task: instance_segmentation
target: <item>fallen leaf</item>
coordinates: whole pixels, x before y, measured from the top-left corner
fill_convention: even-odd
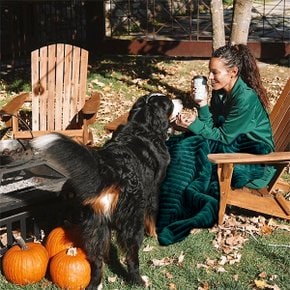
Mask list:
[[[182,251],[178,258],[178,264],[181,264],[184,260],[185,255],[183,253]]]
[[[142,275],[141,277],[144,282],[145,282],[145,286],[146,288],[150,286],[150,281],[148,276]]]
[[[225,267],[219,266],[218,266],[216,270],[218,272],[222,272],[220,273],[224,272],[228,272],[223,268]]]
[[[166,278],[171,279],[173,278],[173,276],[170,272],[166,272],[165,275]]]
[[[191,230],[190,233],[191,234],[196,234],[201,232],[202,230],[198,228],[195,228]]]
[[[201,285],[198,286],[198,290],[209,290],[210,288],[209,289],[209,284],[206,282],[202,282]]]
[[[206,264],[211,267],[215,266],[216,264],[216,260],[211,259],[207,258],[206,260]]]
[[[173,259],[168,257],[162,259],[161,260],[155,259],[152,260],[153,265],[156,266],[164,266],[169,265],[173,263]]]
[[[170,283],[169,285],[169,289],[172,290],[177,290],[177,288],[175,284],[174,283]]]
[[[103,86],[103,91],[106,92],[107,92],[111,91],[111,87],[107,86],[105,86],[104,88]]]
[[[260,289],[265,289],[266,285],[266,281],[264,280],[254,280],[255,286]]]
[[[266,287],[267,289],[280,290],[282,289],[277,285],[275,284],[276,285],[271,285],[267,284]]]
[[[108,282],[111,283],[112,283],[116,282],[117,278],[117,276],[113,276],[115,277],[108,277]]]
[[[149,252],[153,250],[155,248],[153,246],[147,245],[148,246],[144,247],[143,252]]]
[[[221,256],[220,259],[221,260],[217,263],[220,265],[225,265],[228,261],[227,257],[225,256]]]
[[[93,82],[91,83],[98,85],[98,86],[103,87],[105,86],[105,84],[96,79],[90,81]]]
[[[266,279],[267,275],[267,273],[266,272],[262,272],[257,276],[264,279]]]
[[[278,277],[278,275],[271,275],[269,279],[271,281],[273,281],[277,279]]]
[[[199,263],[198,262],[196,266],[199,270],[199,268],[204,268],[208,269],[209,267],[207,265]]]
[[[264,235],[268,235],[272,234],[273,230],[270,226],[266,225],[265,225],[261,227],[261,233]]]

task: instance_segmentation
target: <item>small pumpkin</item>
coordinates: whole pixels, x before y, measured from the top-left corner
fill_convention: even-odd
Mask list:
[[[39,281],[44,278],[47,268],[49,259],[47,251],[44,246],[39,243],[30,242],[26,243],[23,238],[20,236],[15,238],[18,244],[13,246],[4,254],[2,264],[3,273],[8,281],[14,284],[21,285],[25,285],[35,283]]]
[[[50,273],[52,281],[60,288],[70,290],[74,290],[85,289],[88,285],[90,281],[91,277],[91,269],[90,264],[86,258],[85,254],[81,248],[72,247],[66,250],[63,250],[57,254],[51,259],[50,266]]]
[[[80,246],[80,243],[79,232],[77,228],[69,228],[57,227],[52,230],[49,234],[45,243],[45,246],[48,252],[50,258],[61,251],[75,246]]]

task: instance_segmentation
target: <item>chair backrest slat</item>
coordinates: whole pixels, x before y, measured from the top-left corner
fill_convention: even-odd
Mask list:
[[[79,74],[80,80],[80,85],[78,89],[78,108],[81,109],[80,104],[84,103],[85,101],[85,95],[81,92],[85,92],[86,91],[87,75],[87,69],[88,57],[88,53],[87,51],[80,53],[80,76]]]
[[[81,52],[80,48],[76,47],[74,47],[73,54],[73,66],[74,68],[71,77],[71,86],[72,84],[71,91],[71,95],[70,110],[71,112],[78,111],[82,108],[79,108],[78,105],[79,99],[79,95],[78,88],[79,90],[78,82],[80,74],[80,69],[76,69],[79,65],[81,60],[80,59],[80,52]]]
[[[273,108],[272,113],[271,111],[270,117],[273,133],[275,143],[276,151],[284,151],[289,150],[290,138],[290,78],[289,78],[281,94]]]
[[[36,50],[31,53],[31,66],[32,88],[32,128],[34,131],[41,130],[45,131],[56,130],[64,130],[68,128],[72,120],[74,119],[85,103],[88,59],[88,51],[71,45],[61,43],[46,46]]]
[[[64,83],[64,62],[63,49],[63,45],[57,45],[56,52],[56,86],[55,90],[56,96],[61,96],[63,91]],[[62,102],[62,98],[58,97],[56,97],[55,102],[55,114],[57,117],[55,120],[55,129],[60,131],[63,127],[63,119],[62,117],[64,108],[63,107]]]
[[[44,129],[43,128],[47,129],[47,109],[48,89],[48,84],[47,75],[48,71],[47,70],[48,66],[47,64],[48,60],[47,51],[47,47],[44,47],[40,49],[40,56],[39,60],[40,68],[40,73],[39,75],[41,82],[40,82],[43,89],[43,93],[42,94],[38,96],[39,104],[39,108],[40,112],[39,121],[40,130]]]
[[[63,112],[63,124],[68,124],[70,120],[69,118],[70,116],[70,108],[71,88],[71,83],[72,63],[72,46],[67,44],[64,48],[64,75],[64,94],[62,100],[63,100],[63,104],[62,105],[64,109]]]
[[[39,97],[42,93],[38,92],[40,90],[39,77],[40,70],[39,63],[39,50],[36,50],[31,53],[31,71],[32,91],[32,113],[33,111],[32,118],[32,131],[39,130],[39,116],[40,112],[39,105]]]
[[[55,49],[56,49],[55,45],[52,45],[48,47],[48,59],[47,80],[47,84],[48,94],[46,111],[47,117],[47,129],[52,131],[55,127],[54,123],[55,117],[55,111],[54,109],[55,101],[54,97],[51,97],[54,95],[56,82],[55,65],[56,61],[55,56]]]

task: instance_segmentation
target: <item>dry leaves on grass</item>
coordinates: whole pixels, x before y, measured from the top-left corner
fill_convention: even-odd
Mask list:
[[[215,239],[212,241],[215,248],[222,252],[222,254],[218,260],[207,258],[205,262],[197,264],[197,268],[204,268],[206,271],[227,272],[223,266],[227,264],[232,265],[240,262],[242,256],[240,251],[245,243],[251,237],[257,240],[256,236],[271,235],[276,230],[278,229],[290,232],[290,225],[283,224],[279,224],[273,219],[268,220],[265,218],[260,216],[256,217],[246,217],[230,215],[231,216],[225,215],[224,224],[216,226],[209,231],[215,233]],[[280,290],[279,286],[274,283],[277,278],[277,275],[269,275],[265,272],[260,272],[252,283],[253,289],[260,290],[260,289],[273,290]],[[199,286],[198,290],[209,290],[207,282]],[[267,246],[275,246],[290,247],[290,245],[276,245],[270,244]],[[232,278],[237,281],[239,278],[237,274]],[[191,231],[195,233],[199,229]]]
[[[178,257],[165,257],[161,259],[152,259],[152,265],[156,267],[166,266],[171,264],[175,264],[179,266],[181,266],[184,260],[185,256],[183,252],[183,250]]]
[[[257,240],[256,236],[268,235],[272,234],[274,230],[280,229],[283,230],[290,231],[290,226],[276,223],[272,218],[268,220],[262,216],[254,217],[246,217],[231,215],[225,215],[225,219],[223,224],[214,227],[209,231],[215,233],[215,238],[213,242],[214,247],[222,252],[222,254],[219,261],[215,261],[209,260],[202,266],[206,268],[213,268],[219,272],[224,271],[222,266],[226,264],[232,265],[236,263],[240,262],[241,256],[240,251],[245,243],[251,237]]]
[[[270,276],[265,272],[260,272],[257,277],[254,281],[253,283],[254,289],[260,290],[258,289],[275,290],[280,290],[280,288],[278,285],[274,284],[273,284],[277,278],[277,275],[270,275]]]
[[[170,265],[177,265],[178,267],[182,267],[182,266],[185,256],[184,252],[182,251],[179,255],[178,257],[165,257],[161,259],[152,259],[151,262],[153,267],[162,267]],[[166,278],[170,280],[174,279],[174,277],[169,271],[165,270],[164,269],[164,274]],[[168,288],[172,290],[173,290],[177,289],[175,284],[171,281],[170,282]]]

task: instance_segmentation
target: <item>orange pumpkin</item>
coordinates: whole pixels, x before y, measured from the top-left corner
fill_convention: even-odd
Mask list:
[[[45,246],[48,252],[50,258],[61,251],[75,246],[80,246],[79,237],[79,233],[77,229],[75,228],[69,228],[57,227],[50,232],[45,243]]]
[[[51,259],[50,268],[50,273],[52,281],[59,287],[63,289],[72,290],[76,290],[85,289],[88,285],[90,281],[91,277],[91,268],[89,263],[84,252],[79,248],[72,247],[62,251],[57,254]]]
[[[39,243],[35,243],[31,242],[26,243],[21,237],[16,237],[18,245],[14,245],[4,254],[2,264],[3,271],[4,275],[9,282],[20,285],[25,285],[35,283],[39,281],[44,277],[46,272],[49,259],[47,251],[44,246]]]

